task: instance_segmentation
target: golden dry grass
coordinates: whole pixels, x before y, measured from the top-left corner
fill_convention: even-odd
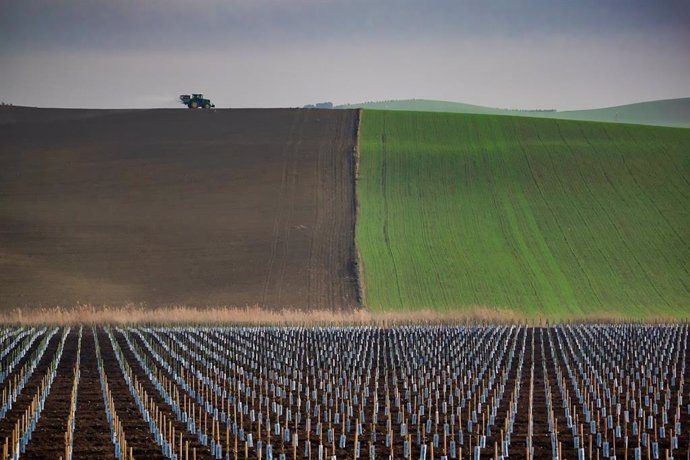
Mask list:
[[[451,322],[474,323],[484,322],[511,323],[520,320],[510,312],[492,311],[487,309],[464,312],[454,312],[445,314],[429,310],[424,310],[416,312],[374,313],[361,309],[348,312],[336,312],[327,310],[265,309],[257,306],[244,308],[230,307],[200,308],[186,307],[148,308],[140,306],[110,307],[99,307],[88,305],[82,305],[71,308],[59,308],[16,309],[9,312],[0,314],[0,324],[32,325],[47,324],[62,325],[85,324],[105,324],[128,325],[151,324],[182,325],[224,325],[228,324],[247,325],[360,325],[414,323],[432,323]]]
[[[314,326],[325,325],[361,325],[390,326],[398,324],[510,324],[547,325],[546,319],[539,317],[527,317],[513,310],[478,307],[461,311],[442,312],[431,310],[422,310],[411,312],[373,312],[361,309],[350,312],[335,312],[326,310],[264,309],[257,306],[244,308],[231,307],[197,308],[183,306],[162,308],[148,308],[141,306],[110,307],[104,306],[79,305],[71,308],[52,308],[18,309],[0,314],[0,324],[30,326],[45,325],[125,325],[272,325]],[[568,322],[589,323],[621,323],[627,320],[619,315],[602,313],[585,317],[573,317]],[[650,323],[665,323],[678,322],[678,319],[658,317],[645,319]]]

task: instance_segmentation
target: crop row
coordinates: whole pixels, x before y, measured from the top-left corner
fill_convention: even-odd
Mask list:
[[[0,436],[3,459],[34,458],[197,459],[443,459],[570,458],[583,460],[603,458],[658,459],[686,457],[689,451],[690,408],[687,382],[688,325],[560,326],[547,328],[434,326],[301,328],[297,327],[140,328],[0,328],[0,375],[1,379]]]

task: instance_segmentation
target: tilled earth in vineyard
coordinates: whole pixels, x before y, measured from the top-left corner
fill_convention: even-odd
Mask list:
[[[10,353],[3,353],[0,387],[3,397],[0,418],[0,440],[12,439],[17,429],[24,434],[22,419],[33,417],[33,395],[46,394],[45,405],[20,458],[57,458],[64,453],[69,410],[75,402],[74,459],[113,458],[112,419],[106,418],[103,387],[108,388],[109,406],[123,429],[117,439],[126,443],[135,459],[213,458],[212,439],[229,458],[266,458],[267,444],[272,446],[274,457],[318,459],[319,446],[337,458],[353,458],[355,442],[360,442],[360,458],[419,459],[424,447],[428,458],[491,459],[505,447],[510,458],[527,459],[527,445],[532,443],[532,459],[552,458],[553,446],[560,447],[560,458],[635,458],[636,447],[644,458],[686,458],[688,450],[690,355],[687,351],[688,326],[631,326],[610,327],[588,326],[540,328],[486,327],[321,328],[317,329],[279,328],[85,328],[80,330],[0,328],[0,345]],[[169,456],[164,455],[165,445],[156,442],[153,426],[165,432],[162,439],[176,440]],[[23,373],[29,377],[8,411],[7,401]],[[81,375],[75,399],[71,393],[77,356]],[[137,400],[145,400],[151,421],[146,421]],[[49,381],[51,365],[57,370],[47,393],[43,384]],[[14,452],[8,442],[0,446]]]
[[[354,235],[353,151],[356,137],[357,111],[288,110],[75,110],[2,107],[0,115],[0,308],[17,306],[145,303],[149,305],[258,305],[349,309],[357,304]]]

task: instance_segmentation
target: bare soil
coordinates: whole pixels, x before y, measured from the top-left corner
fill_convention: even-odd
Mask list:
[[[105,460],[114,459],[114,447],[111,440],[110,429],[106,415],[94,345],[94,335],[90,328],[84,328],[82,340],[82,351],[80,371],[81,375],[77,398],[76,420],[74,433],[73,450],[73,458],[78,459],[98,458]]]
[[[525,450],[528,426],[530,367],[535,363],[533,414],[533,434],[534,458],[551,458],[551,452],[547,422],[547,406],[542,362],[546,364],[547,378],[553,393],[554,415],[559,418],[559,439],[564,459],[578,458],[572,444],[573,438],[565,424],[561,402],[557,387],[556,368],[565,369],[562,362],[553,360],[549,343],[545,339],[545,352],[542,358],[539,338],[547,329],[531,328],[521,331],[514,361],[506,382],[504,398],[498,408],[496,422],[481,454],[482,459],[493,459],[494,443],[500,441],[511,393],[518,375],[517,366],[522,337],[526,336],[525,358],[521,373],[522,381],[509,458],[526,459]],[[78,392],[74,446],[74,459],[114,459],[109,426],[105,416],[100,387],[93,335],[90,328],[84,328],[81,361],[81,378]],[[73,366],[76,359],[77,331],[74,327],[67,338],[58,370],[43,411],[23,458],[57,458],[64,453],[64,435],[68,415]],[[162,459],[161,449],[154,441],[148,426],[142,417],[120,371],[114,351],[105,331],[99,327],[97,337],[115,406],[135,458]],[[186,441],[190,442],[190,453],[196,447],[197,458],[211,458],[210,452],[176,419],[169,405],[165,403],[151,381],[142,370],[122,335],[114,331],[114,336],[137,378]],[[0,439],[8,438],[15,423],[29,404],[55,353],[61,336],[59,331],[50,341],[45,354],[13,408],[0,423]],[[391,450],[382,445],[386,432],[385,417],[380,417],[375,429],[378,434],[376,449],[377,458],[386,458]],[[347,449],[336,449],[337,458],[351,458],[354,439],[354,430],[347,435]],[[470,446],[476,445],[478,440],[476,434],[465,433],[462,458],[469,458]],[[673,453],[684,457],[689,451],[687,436],[681,435],[678,448]],[[274,437],[274,449],[291,455],[291,447]],[[402,442],[396,435],[393,450],[395,458],[402,458]],[[301,441],[307,439],[304,420],[297,426]],[[367,448],[368,432],[372,427],[368,424],[361,439],[363,449]],[[683,427],[689,423],[690,417],[684,409],[680,418]],[[670,447],[668,438],[659,440],[662,453]],[[256,433],[257,426],[245,420],[245,430]],[[626,454],[619,439],[615,448],[620,457]],[[635,445],[632,441],[627,450],[627,458],[632,458]],[[133,335],[131,341],[141,349],[143,342]],[[686,379],[690,361],[689,353],[686,357],[686,369],[682,376]],[[365,408],[366,413],[373,412],[373,397]],[[378,383],[382,386],[385,379],[390,379],[392,374],[382,375]],[[690,390],[685,385],[682,400],[689,398]],[[418,457],[418,445],[413,447],[413,459]],[[312,448],[316,448],[316,441],[312,430]],[[161,374],[170,377],[169,371],[161,369]],[[250,458],[256,455],[256,449],[250,449]],[[369,458],[366,449],[361,458]],[[291,409],[297,413],[298,408],[292,404]],[[535,338],[534,349],[531,344],[533,334]],[[674,401],[677,395],[675,390],[671,396]],[[142,347],[142,353],[151,357]],[[379,398],[379,404],[384,404],[383,398]],[[573,387],[567,383],[572,395]],[[585,447],[589,443],[586,434]]]
[[[179,446],[179,433],[182,433],[184,446],[188,441],[189,445],[189,452],[196,450],[196,458],[200,460],[205,459],[213,459],[210,449],[202,444],[195,436],[188,431],[186,425],[178,420],[171,406],[165,402],[150,379],[138,363],[134,355],[121,335],[115,334],[114,336],[122,351],[134,374],[140,383],[142,383],[147,394],[156,402],[162,415],[165,415],[168,421],[175,427],[176,433],[176,447]]]
[[[78,303],[117,306],[127,304],[209,306],[228,305],[347,310],[358,305],[354,240],[354,154],[357,111],[284,109],[180,110],[69,110],[2,107],[0,115],[0,308],[70,306]]]
[[[31,404],[33,399],[39,390],[41,381],[45,376],[51,361],[57,351],[61,338],[61,333],[57,332],[50,340],[46,348],[44,353],[20,394],[18,396],[11,409],[3,420],[0,420],[0,441],[11,437],[14,428],[17,420],[20,420],[26,410]],[[36,340],[27,354],[31,354],[40,345],[40,340]],[[5,387],[9,389],[8,381],[17,373],[15,368],[15,372],[5,381]],[[66,357],[63,353],[63,359]]]
[[[113,397],[115,409],[121,421],[127,442],[132,449],[134,458],[143,458],[155,460],[166,458],[162,453],[160,448],[155,441],[147,423],[138,408],[119,367],[116,357],[110,342],[103,330],[97,332],[97,337],[103,361],[103,365],[107,375],[108,381]],[[90,350],[95,354],[95,347]]]
[[[67,427],[67,415],[69,414],[74,371],[77,356],[78,336],[78,330],[73,328],[66,339],[62,356],[57,368],[57,374],[52,384],[50,392],[46,399],[45,405],[32,436],[25,453],[20,457],[28,459],[43,459],[65,457],[65,434]]]

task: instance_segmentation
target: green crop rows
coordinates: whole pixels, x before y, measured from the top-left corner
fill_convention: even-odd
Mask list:
[[[372,310],[465,309],[481,306],[511,309],[528,316],[555,319],[579,318],[593,313],[631,318],[655,316],[687,317],[690,310],[690,129],[684,129],[487,115],[408,112],[364,111],[361,124],[358,196],[360,211],[356,235],[363,263],[366,303]]]

